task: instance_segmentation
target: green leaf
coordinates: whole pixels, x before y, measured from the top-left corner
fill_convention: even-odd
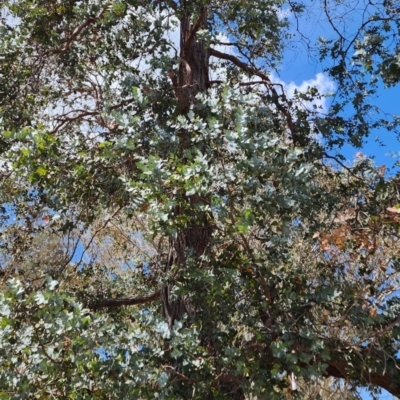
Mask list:
[[[47,173],[47,171],[45,167],[41,166],[40,166],[36,169],[36,173],[40,176],[42,177],[46,175]]]

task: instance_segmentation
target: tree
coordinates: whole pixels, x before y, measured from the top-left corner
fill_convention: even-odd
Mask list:
[[[398,349],[399,326],[397,289],[399,284],[397,180],[385,181],[383,170],[375,167],[369,159],[358,159],[350,169],[334,153],[347,140],[358,145],[377,125],[395,128],[397,121],[366,121],[364,112],[369,109],[366,87],[388,72],[384,67],[351,77],[344,61],[352,48],[370,50],[370,42],[350,41],[346,52],[339,51],[337,42],[323,42],[321,55],[344,56],[329,72],[337,79],[342,95],[325,116],[315,103],[322,95],[314,87],[289,99],[282,85],[274,82],[269,71],[275,71],[291,35],[289,21],[281,15],[285,7],[298,15],[307,6],[274,1],[196,1],[54,2],[2,1],[3,23],[1,34],[1,123],[4,166],[3,215],[14,215],[3,223],[4,278],[0,300],[1,327],[0,360],[7,368],[0,372],[0,393],[6,398],[231,398],[284,398],[293,379],[307,382],[326,377],[343,379],[355,385],[383,388],[400,396]],[[45,259],[26,248],[27,238],[55,245],[42,252],[63,251]],[[346,119],[342,108],[354,94],[356,118]],[[22,238],[9,250],[12,234]],[[388,21],[397,24],[391,4]],[[384,64],[389,57],[373,48]],[[391,68],[391,83],[397,82],[397,73]],[[328,164],[333,159],[342,169]]]

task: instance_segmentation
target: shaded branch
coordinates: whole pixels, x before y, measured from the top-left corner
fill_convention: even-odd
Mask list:
[[[239,86],[250,86],[260,84],[264,84],[264,85],[269,83],[269,82],[262,80],[263,81],[259,81],[243,82],[239,82]],[[222,80],[212,80],[208,83],[211,85],[216,84],[222,84],[225,82]]]
[[[268,76],[243,62],[236,57],[230,54],[227,54],[219,51],[212,48],[210,48],[210,55],[215,57],[229,61],[230,61],[240,68],[244,71],[251,75],[256,75],[260,77],[264,80],[268,82],[270,82]]]
[[[325,158],[332,159],[336,162],[343,168],[348,171],[351,175],[360,180],[363,181],[363,179],[358,176],[348,167],[343,164],[337,157],[333,156],[330,155],[325,152],[324,151],[323,155]]]
[[[329,350],[330,358],[316,359],[316,362],[320,363],[327,364],[324,376],[341,379],[363,385],[370,384],[384,389],[395,396],[400,397],[400,373],[399,360],[387,354],[381,349],[374,348],[371,346],[359,346],[339,340],[335,339],[324,338],[325,345]]]
[[[170,7],[176,12],[178,11],[178,7],[176,3],[172,0],[165,0],[164,3]],[[163,1],[159,0],[158,3],[163,3],[161,2]]]
[[[161,291],[157,289],[157,291],[147,296],[144,296],[132,298],[105,299],[93,302],[88,306],[94,310],[102,308],[108,308],[125,306],[132,305],[136,305],[149,303],[154,301],[160,298]]]
[[[56,121],[60,122],[56,126],[50,133],[53,134],[57,132],[67,124],[84,118],[89,116],[96,117],[101,116],[101,111],[89,111],[82,109],[75,109],[60,115],[55,118],[55,122]],[[124,100],[117,104],[107,107],[106,109],[113,111],[130,104],[136,100],[132,98]],[[108,129],[111,127],[105,122],[103,117],[101,117],[101,122],[98,124]],[[77,113],[81,113],[69,118],[68,114]]]
[[[357,368],[356,359],[350,364],[348,359],[346,359],[343,353],[340,354],[341,358],[337,357],[324,361],[328,366],[326,370],[326,376],[331,377],[348,380],[355,379],[359,380],[359,381],[377,386],[386,390],[394,396],[400,397],[400,383],[397,377],[399,376],[400,372],[399,370],[395,376],[387,371],[387,365],[390,365],[398,370],[399,368],[395,362],[390,359],[384,360],[376,354],[376,352],[371,353],[370,349],[364,348],[366,349],[361,350],[362,356],[358,359],[358,363],[363,363],[363,358],[369,357],[373,357],[374,360],[378,359],[378,363],[382,364],[381,367],[382,373],[368,371],[368,365],[362,365],[359,371],[354,375],[354,371],[349,371],[347,366],[352,365]],[[352,349],[349,349],[348,355],[350,355]]]
[[[294,144],[301,144],[301,141],[297,132],[296,125],[292,118],[289,108],[285,106],[279,101],[279,96],[284,100],[282,101],[288,102],[284,93],[283,86],[280,84],[273,84],[269,78],[266,74],[258,70],[252,66],[247,64],[243,62],[238,58],[233,55],[224,53],[214,49],[210,47],[210,55],[220,59],[223,59],[231,62],[248,74],[252,76],[257,76],[262,79],[264,84],[271,93],[272,95],[272,100],[277,109],[283,114],[286,120],[287,125],[290,131]],[[282,91],[282,95],[279,95],[274,86],[280,86]]]
[[[76,27],[72,33],[68,38],[61,49],[55,49],[51,51],[50,52],[50,53],[55,54],[62,54],[66,52],[69,48],[71,44],[80,34],[86,27],[95,23],[100,19],[101,19],[109,7],[110,5],[107,3],[106,5],[101,11],[98,16],[94,17],[90,17],[85,20],[82,24]]]

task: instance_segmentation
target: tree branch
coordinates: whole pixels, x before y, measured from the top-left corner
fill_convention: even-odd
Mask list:
[[[256,75],[260,77],[264,80],[270,82],[268,76],[252,67],[241,61],[236,57],[230,54],[223,53],[219,51],[212,48],[210,48],[210,55],[213,56],[217,58],[224,59],[233,63],[244,71],[251,75]]]
[[[108,308],[125,306],[132,305],[136,305],[149,303],[154,301],[160,298],[161,291],[157,289],[157,291],[147,296],[144,296],[132,298],[105,299],[93,302],[89,306],[91,309],[96,310],[102,308]]]
[[[329,365],[326,370],[326,376],[343,379],[350,380],[355,378],[363,383],[368,383],[377,386],[386,390],[394,396],[400,397],[400,383],[396,376],[388,372],[385,364],[390,364],[397,369],[400,369],[392,359],[385,360],[379,359],[378,363],[382,363],[381,367],[382,373],[368,371],[367,365],[362,365],[359,372],[358,370],[356,375],[354,375],[353,371],[348,371],[348,366],[352,365],[357,368],[356,360],[351,364],[344,358],[344,354],[342,353],[340,358],[335,358],[324,362]],[[376,354],[371,355],[368,349],[364,349],[363,354],[364,357],[371,357],[376,358]],[[358,363],[362,362],[362,360],[358,358]],[[400,371],[398,371],[397,376],[399,375]],[[349,355],[351,350],[349,349]]]
[[[395,396],[400,397],[400,371],[399,360],[385,353],[384,349],[376,348],[370,346],[357,346],[352,343],[348,343],[335,339],[324,338],[325,345],[330,351],[330,359],[317,360],[317,362],[324,363],[328,365],[325,372],[325,376],[353,381],[362,385],[370,384],[382,388],[386,390]]]
[[[69,48],[71,44],[80,34],[86,27],[97,22],[97,21],[101,19],[109,7],[111,5],[107,3],[106,5],[97,16],[88,18],[80,25],[76,27],[72,33],[68,38],[61,49],[55,49],[50,52],[50,53],[55,54],[62,54],[66,52]]]
[[[299,136],[297,132],[296,125],[291,116],[290,110],[279,101],[279,97],[282,97],[283,101],[287,103],[287,101],[282,85],[274,84],[270,81],[269,77],[264,73],[249,65],[243,62],[235,56],[221,52],[210,47],[210,55],[220,59],[230,61],[241,69],[245,72],[252,76],[257,76],[263,80],[263,82],[272,95],[272,100],[277,109],[283,114],[286,120],[287,125],[290,131],[294,144],[301,144],[301,140],[299,140]],[[283,94],[279,95],[274,86],[280,86]]]
[[[197,20],[191,29],[189,36],[186,41],[185,46],[185,54],[188,54],[189,50],[190,50],[191,44],[196,34],[199,30],[203,24],[204,18],[207,12],[207,8],[205,7],[203,8],[202,8],[199,16]]]
[[[358,176],[348,167],[343,164],[337,157],[333,156],[330,155],[325,152],[324,151],[323,155],[325,158],[332,159],[337,163],[343,168],[348,171],[351,175],[360,180],[363,181],[363,179]]]
[[[239,86],[250,86],[260,84],[264,84],[264,85],[269,83],[269,82],[262,80],[263,81],[259,81],[243,82],[239,82]],[[225,82],[222,80],[213,80],[209,81],[210,86],[211,85],[216,84],[222,84]]]

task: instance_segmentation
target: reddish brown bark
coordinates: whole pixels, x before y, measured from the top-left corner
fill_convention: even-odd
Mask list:
[[[181,112],[184,116],[196,102],[196,95],[207,90],[209,86],[209,61],[210,53],[204,42],[197,39],[197,32],[206,25],[207,9],[203,7],[193,22],[193,17],[189,12],[185,12],[181,18],[180,37],[180,63],[178,79],[172,73],[171,77],[177,97],[181,107]],[[165,271],[167,275],[173,266],[177,267],[179,275],[180,268],[184,268],[187,261],[187,253],[198,262],[209,248],[212,234],[212,228],[205,213],[201,213],[191,216],[191,210],[204,201],[197,195],[187,196],[182,191],[176,200],[179,204],[175,209],[175,219],[178,220],[179,216],[185,214],[189,221],[185,227],[175,237],[170,239],[170,252]],[[170,277],[170,282],[161,291],[164,314],[169,325],[172,326],[173,322],[186,314],[190,317],[195,315],[197,305],[193,303],[193,299],[201,292],[202,288],[192,288],[194,293],[191,301],[185,296],[173,301],[171,299],[171,292],[174,282],[174,277]],[[182,153],[181,157],[184,161],[184,150],[189,148],[191,144],[189,132],[183,130],[178,132]]]

